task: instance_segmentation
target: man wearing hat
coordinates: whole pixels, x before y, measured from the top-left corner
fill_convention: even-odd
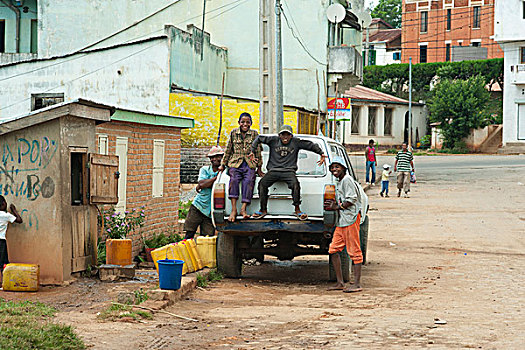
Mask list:
[[[254,213],[252,218],[259,219],[267,215],[268,189],[276,182],[281,181],[286,182],[292,192],[293,204],[295,208],[295,215],[301,220],[306,220],[309,216],[300,210],[301,199],[300,194],[300,185],[296,175],[298,155],[301,149],[310,151],[319,154],[321,157],[317,164],[322,165],[326,157],[321,148],[315,143],[307,140],[303,140],[293,136],[292,127],[288,125],[284,125],[280,128],[278,136],[259,135],[252,144],[250,157],[255,158],[254,154],[260,143],[268,144],[270,151],[267,166],[268,171],[260,181],[258,187],[260,202],[260,211]]]
[[[337,281],[336,285],[328,290],[341,290],[347,293],[363,291],[360,284],[361,271],[363,256],[361,251],[359,234],[361,217],[360,212],[361,209],[358,194],[358,190],[353,180],[347,173],[347,166],[345,160],[339,156],[334,156],[329,169],[336,179],[336,200],[325,203],[325,208],[338,211],[338,216],[336,226],[329,248],[329,253],[332,257],[333,265],[336,275]],[[354,264],[354,283],[345,288],[343,277],[340,255],[339,254],[345,247]]]
[[[202,167],[199,172],[198,184],[196,188],[198,193],[195,198],[190,208],[184,224],[185,239],[190,239],[194,237],[198,227],[200,226],[200,235],[212,236],[216,233],[211,218],[211,191],[213,184],[217,178],[218,173],[224,153],[220,146],[213,146],[207,155],[212,165],[204,166]]]

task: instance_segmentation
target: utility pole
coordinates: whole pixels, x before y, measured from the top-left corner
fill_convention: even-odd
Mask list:
[[[410,57],[409,60],[409,110],[408,108],[409,117],[408,130],[409,128],[408,137],[408,145],[411,151],[412,145],[412,57]]]
[[[204,43],[204,39],[205,21],[206,1],[206,0],[203,0],[203,7],[202,18],[201,43],[201,53],[200,58],[201,62],[203,59]]]
[[[276,63],[276,114],[275,118],[277,131],[282,126],[284,121],[283,112],[283,83],[282,60],[282,50],[281,27],[281,0],[275,0],[275,31]]]
[[[369,64],[370,55],[369,48],[369,27],[367,27],[366,30],[366,36],[365,53],[365,62],[364,66],[368,66]]]
[[[260,96],[259,100],[260,104],[259,132],[263,134],[272,133],[276,133],[275,125],[276,105],[276,79],[275,70],[276,66],[275,62],[275,33],[274,35],[275,21],[274,0],[259,0],[259,86]]]

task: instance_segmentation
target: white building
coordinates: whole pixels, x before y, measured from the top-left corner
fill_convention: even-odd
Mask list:
[[[401,63],[401,29],[383,29],[370,36],[369,35],[370,58],[369,65],[383,65]]]
[[[394,146],[408,141],[409,132],[408,101],[394,96],[361,86],[357,86],[347,90],[342,97],[350,98],[351,110],[351,121],[339,121],[339,138],[342,143],[352,145],[366,145],[370,139],[374,139],[379,145]],[[418,142],[422,136],[426,135],[428,111],[425,105],[420,103],[413,103],[412,108],[412,138],[414,145]]]
[[[504,73],[505,79],[504,83],[503,108],[503,147],[502,151],[510,153],[521,152],[525,152],[525,1],[521,0],[506,0],[504,1],[496,1],[495,8],[495,24],[494,37],[495,41],[499,43],[504,52]]]

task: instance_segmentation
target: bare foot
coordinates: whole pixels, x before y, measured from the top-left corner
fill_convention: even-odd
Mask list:
[[[240,215],[241,215],[243,219],[247,219],[250,218],[250,215],[248,214],[247,213],[245,210],[241,210]]]
[[[344,290],[344,284],[338,283],[337,284],[333,286],[328,288],[327,290],[329,291],[340,290]]]
[[[228,221],[233,222],[231,223],[235,222],[237,214],[237,211],[236,210],[232,210],[232,211],[228,219]]]
[[[361,292],[363,290],[361,286],[358,284],[351,284],[346,288],[342,291],[346,293],[350,293]]]

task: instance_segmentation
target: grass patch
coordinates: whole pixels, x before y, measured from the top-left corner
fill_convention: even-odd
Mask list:
[[[210,284],[208,283],[219,281],[223,279],[224,275],[216,269],[211,269],[208,274],[207,276],[200,274],[202,273],[197,273],[197,286],[202,287],[202,288],[206,287]]]
[[[29,301],[17,302],[0,299],[0,349],[56,349],[60,350],[71,349],[85,349],[85,345],[74,332],[72,327],[53,323],[51,320],[56,313],[56,309],[42,303]]]
[[[128,317],[132,318],[133,320],[144,319],[152,319],[153,315],[149,312],[141,310],[133,310],[133,307],[131,305],[111,304],[108,308],[101,312],[97,317],[98,319],[108,321],[117,321],[123,318]]]

